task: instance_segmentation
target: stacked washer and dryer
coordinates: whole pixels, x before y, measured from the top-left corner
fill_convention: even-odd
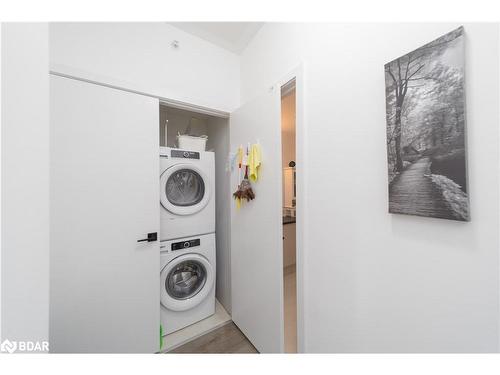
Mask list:
[[[160,179],[161,219],[160,237],[161,265],[160,278],[161,286],[161,322],[164,334],[169,334],[210,316],[215,313],[216,246],[215,241],[215,162],[213,152],[202,152],[176,149],[167,147],[160,147]]]

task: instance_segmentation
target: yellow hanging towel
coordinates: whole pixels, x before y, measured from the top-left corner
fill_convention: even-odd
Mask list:
[[[260,169],[262,163],[260,142],[252,145],[249,154],[248,161],[249,175],[249,179],[254,182],[258,181]]]

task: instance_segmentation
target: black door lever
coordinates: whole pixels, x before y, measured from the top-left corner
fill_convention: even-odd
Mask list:
[[[157,241],[157,232],[152,232],[154,233],[149,233],[147,234],[147,238],[138,240],[137,242],[152,242]]]

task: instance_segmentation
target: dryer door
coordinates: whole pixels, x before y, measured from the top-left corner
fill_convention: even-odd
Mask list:
[[[160,194],[162,206],[173,214],[180,215],[189,215],[194,214],[202,210],[207,204],[211,197],[210,184],[208,178],[204,172],[194,165],[181,163],[173,166],[164,171],[160,178]]]
[[[175,311],[184,311],[193,308],[204,300],[214,286],[214,271],[208,260],[204,256],[194,253],[179,256],[166,265],[161,272],[161,302],[167,309]]]

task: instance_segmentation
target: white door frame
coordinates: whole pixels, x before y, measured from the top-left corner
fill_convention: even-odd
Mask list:
[[[305,300],[304,283],[306,278],[305,271],[305,261],[306,263],[305,250],[307,241],[306,220],[307,207],[306,192],[307,170],[304,166],[306,165],[307,149],[307,130],[305,125],[304,106],[304,67],[302,62],[278,81],[279,89],[288,82],[295,78],[296,100],[296,123],[295,128],[296,156],[295,154],[297,175],[296,184],[296,198],[298,203],[296,210],[296,274],[297,312],[297,352],[302,354],[305,350],[305,342],[306,342],[304,321],[305,311]]]

